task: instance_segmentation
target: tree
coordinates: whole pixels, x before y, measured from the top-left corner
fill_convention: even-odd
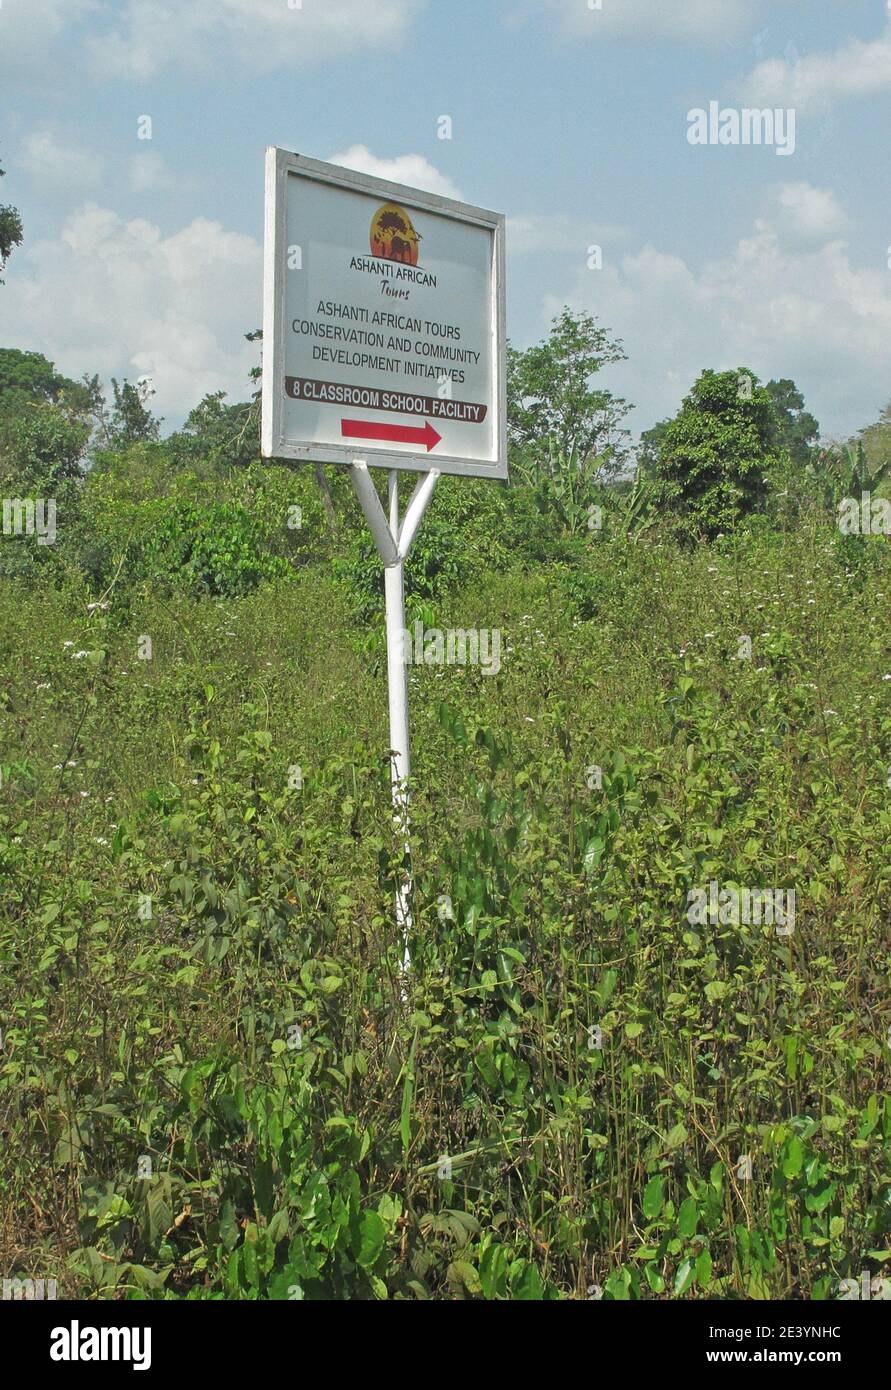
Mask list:
[[[778,452],[785,451],[794,462],[804,467],[812,462],[815,446],[819,436],[819,425],[814,416],[805,410],[803,396],[793,381],[786,379],[770,380],[765,388],[773,404],[776,422],[772,437],[772,443]]]
[[[151,413],[148,404],[155,392],[148,379],[141,379],[135,386],[126,380],[121,385],[112,377],[114,403],[110,418],[105,427],[107,442],[111,447],[121,447],[139,441],[158,441],[160,434],[160,422]]]
[[[323,466],[320,462],[314,462],[314,469],[315,480],[321,494],[328,524],[333,531],[337,531],[337,515],[332,492],[325,474]],[[257,407],[256,415],[259,420],[259,404],[262,394],[261,386],[263,371],[262,366],[258,366],[250,370],[250,378],[257,387],[253,399]],[[245,334],[247,342],[263,342],[263,332],[262,327]]]
[[[55,365],[40,353],[15,349],[0,349],[0,415],[6,416],[34,404],[58,404],[78,415],[91,415],[96,407],[96,395],[101,393],[97,377],[90,379],[86,377],[80,382],[67,378],[56,370]]]
[[[515,450],[544,458],[552,441],[560,455],[567,457],[576,452],[584,464],[595,454],[601,462],[598,472],[615,471],[620,465],[628,432],[621,426],[630,406],[604,388],[595,387],[592,379],[606,366],[626,359],[621,345],[588,313],[574,314],[566,307],[554,318],[548,338],[524,351],[508,348],[508,439]]]
[[[51,404],[35,404],[9,418],[0,432],[0,485],[5,489],[14,489],[19,496],[29,492],[44,496],[55,496],[59,484],[79,479],[90,434],[89,422]]]
[[[861,431],[859,437],[868,464],[874,468],[878,468],[891,460],[891,401],[882,411],[877,422]]]
[[[662,421],[653,426],[650,430],[642,431],[637,450],[637,462],[643,474],[651,477],[656,470],[668,421]]]
[[[169,445],[178,461],[192,465],[200,461],[210,463],[214,468],[246,466],[257,459],[259,453],[256,428],[256,408],[254,402],[225,404],[226,391],[219,391],[205,396],[198,406],[191,411],[181,430],[170,436]]]
[[[719,372],[704,370],[685,399],[677,416],[663,425],[658,442],[659,453],[655,463],[654,506],[673,521],[678,532],[689,537],[712,536],[732,528],[739,519],[763,507],[767,493],[766,474],[786,457],[776,442],[776,418],[770,393],[749,370]]]
[[[80,478],[85,454],[101,398],[101,391],[97,377],[76,382],[58,373],[54,364],[41,354],[13,349],[0,349],[0,479],[5,487],[29,488],[39,494],[54,495],[61,484]]]
[[[0,273],[4,270],[9,257],[15,247],[21,245],[23,238],[23,229],[21,217],[17,209],[9,205],[0,204]],[[0,166],[0,178],[5,177],[5,172]],[[5,283],[0,278],[0,284]]]
[[[38,352],[27,352],[16,349],[0,349],[0,404],[5,412],[14,404],[37,401],[48,403],[57,401],[67,381],[56,370],[54,364]]]

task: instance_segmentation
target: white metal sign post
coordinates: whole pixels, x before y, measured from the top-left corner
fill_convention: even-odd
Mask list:
[[[407,852],[410,761],[404,603],[404,564],[440,473],[506,479],[506,367],[503,215],[272,148],[267,150],[262,438],[263,457],[345,464],[384,567],[393,802],[397,831]],[[411,926],[411,882],[405,876],[397,894],[397,919],[404,941]],[[398,471],[422,473],[400,521]],[[368,471],[371,465],[389,469],[388,516]]]
[[[438,470],[429,470],[416,487],[400,527],[399,514],[398,472],[392,469],[389,475],[389,521],[385,514],[365,462],[358,461],[350,467],[353,484],[384,565],[391,763],[394,815],[397,832],[408,855],[410,752],[407,673],[404,649],[405,614],[404,603],[404,563],[439,476]],[[404,876],[397,893],[397,922],[404,943],[411,928],[411,884],[409,876]]]

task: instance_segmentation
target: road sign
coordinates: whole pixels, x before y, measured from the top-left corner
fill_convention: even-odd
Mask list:
[[[353,464],[359,455],[369,466],[506,478],[506,385],[503,215],[276,149],[267,150],[262,454],[266,457]]]
[[[262,456],[350,465],[352,483],[384,567],[392,785],[395,829],[408,861],[410,754],[403,567],[441,472],[506,479],[506,363],[503,216],[270,147],[267,152],[262,419]],[[412,918],[410,872],[404,872],[397,889],[396,912],[407,965]],[[403,512],[400,507],[398,471],[423,472]],[[389,469],[387,512],[368,471],[375,465]]]

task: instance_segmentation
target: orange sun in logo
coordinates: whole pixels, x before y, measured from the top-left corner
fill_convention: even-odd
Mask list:
[[[404,209],[392,203],[388,203],[379,208],[372,220],[370,238],[372,254],[377,257],[398,261],[414,266],[418,265],[420,236],[415,230],[410,218]]]

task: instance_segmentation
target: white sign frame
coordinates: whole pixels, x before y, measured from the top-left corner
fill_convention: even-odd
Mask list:
[[[507,479],[505,235],[505,215],[272,147],[266,153],[262,411],[261,453],[263,457],[352,465],[360,458],[370,466],[417,472],[430,471],[503,481]],[[492,273],[491,336],[494,371],[493,393],[495,460],[484,460],[434,450],[427,454],[394,451],[361,443],[339,445],[286,438],[283,429],[287,323],[286,290],[288,236],[287,217],[287,182],[295,175],[403,205],[408,209],[431,213],[487,229],[492,233]]]

